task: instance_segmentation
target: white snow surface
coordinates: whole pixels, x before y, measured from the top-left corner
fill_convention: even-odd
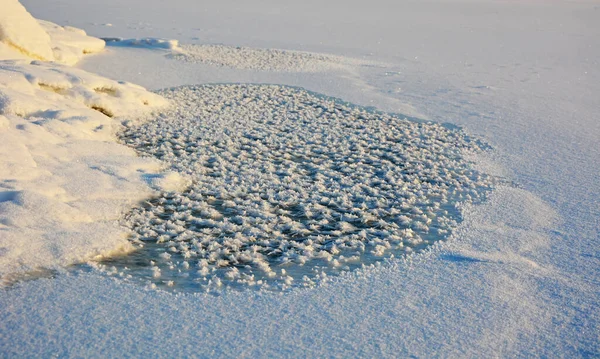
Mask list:
[[[41,60],[54,60],[54,55],[52,50],[50,37],[47,33],[41,26],[27,11],[17,0],[2,0],[2,12],[0,12],[0,41],[9,46],[15,51],[24,55]]]
[[[100,52],[104,49],[105,43],[103,40],[89,36],[83,30],[69,26],[61,26],[48,21],[38,20],[38,22],[50,37],[52,50],[53,49],[54,61],[69,65],[73,65],[78,62],[87,54]]]
[[[120,122],[108,116],[126,116],[134,118],[166,103],[164,99],[135,85],[113,81],[81,70],[53,63],[25,60],[0,60],[0,115],[2,119],[0,127],[0,192],[0,273],[5,281],[12,274],[42,267],[51,268],[131,248],[124,236],[125,232],[115,223],[124,209],[150,195],[151,191],[145,180],[146,176],[159,173],[161,165],[155,161],[138,157],[133,150],[116,143],[115,133],[120,126]]]
[[[466,210],[466,219],[451,241],[424,254],[351,273],[319,287],[278,294],[257,292],[227,293],[220,295],[176,295],[142,288],[94,273],[60,274],[53,278],[24,282],[0,291],[0,352],[7,357],[37,356],[76,357],[142,357],[151,353],[156,357],[261,357],[274,356],[299,357],[600,357],[600,260],[598,250],[600,207],[599,145],[600,85],[599,5],[593,1],[560,2],[463,0],[344,2],[338,0],[285,3],[269,0],[258,3],[227,1],[202,4],[190,0],[156,1],[143,0],[90,2],[70,0],[26,0],[22,2],[37,17],[86,29],[92,36],[137,38],[160,37],[177,39],[183,43],[287,49],[372,59],[389,65],[356,67],[354,72],[286,73],[262,72],[175,61],[154,50],[114,47],[84,61],[81,67],[108,77],[134,82],[153,89],[210,82],[256,82],[295,85],[359,104],[460,125],[495,147],[494,158],[477,159],[481,168],[509,177],[516,186],[497,189],[486,204]],[[13,114],[0,119],[0,131],[12,130]]]

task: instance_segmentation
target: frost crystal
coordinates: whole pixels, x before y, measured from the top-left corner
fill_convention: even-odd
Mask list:
[[[165,90],[159,94],[173,101],[173,106],[150,121],[128,128],[122,135],[122,140],[142,153],[160,158],[174,170],[191,177],[194,182],[187,191],[165,193],[131,212],[126,223],[146,245],[135,258],[140,273],[159,286],[172,280],[180,290],[198,291],[221,284],[236,287],[247,285],[283,289],[293,286],[311,286],[329,274],[376,262],[387,257],[420,250],[434,242],[446,238],[460,220],[459,203],[480,201],[493,184],[491,178],[472,169],[464,155],[480,148],[460,130],[450,129],[438,124],[413,121],[389,114],[371,111],[295,88],[267,85],[206,85]],[[125,257],[114,261],[132,267]]]

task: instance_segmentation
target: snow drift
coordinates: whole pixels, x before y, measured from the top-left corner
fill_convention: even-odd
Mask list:
[[[0,130],[0,273],[5,281],[9,274],[44,267],[55,267],[129,248],[124,231],[115,223],[124,209],[152,193],[146,179],[152,177],[152,187],[173,189],[186,184],[180,177],[161,173],[158,162],[137,157],[134,151],[116,143],[115,132],[121,126],[118,117],[136,118],[166,104],[166,100],[134,84],[114,81],[58,63],[73,64],[85,54],[103,50],[104,41],[86,35],[83,30],[61,26],[45,21],[37,21],[15,0],[3,1],[3,9],[0,15]]]
[[[3,10],[0,15],[0,58],[30,58],[47,61],[55,61],[71,65],[76,63],[86,54],[101,51],[105,45],[103,40],[88,36],[83,30],[68,26],[63,27],[48,21],[34,19],[17,0],[4,0],[3,5]]]

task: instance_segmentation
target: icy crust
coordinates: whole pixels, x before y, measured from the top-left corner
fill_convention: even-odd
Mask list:
[[[349,66],[353,66],[366,62],[339,56],[297,51],[274,49],[264,49],[218,45],[190,45],[186,44],[179,46],[178,51],[171,56],[182,61],[203,63],[211,65],[241,69],[277,72],[318,72],[339,69],[344,69]]]
[[[135,85],[117,82],[76,69],[54,63],[24,60],[0,61],[0,275],[3,282],[16,273],[20,273],[42,267],[53,268],[98,256],[128,250],[132,247],[125,238],[125,230],[116,224],[120,215],[134,204],[152,194],[148,181],[160,187],[161,182],[172,185],[176,181],[160,171],[160,164],[155,160],[138,158],[134,151],[116,143],[115,134],[121,123],[109,116],[125,116],[134,119],[166,104],[166,100]],[[170,189],[183,187],[166,186]]]
[[[122,135],[122,140],[142,153],[154,156],[169,164],[173,170],[190,176],[194,182],[188,191],[181,193],[168,192],[128,214],[127,223],[136,233],[130,240],[144,248],[134,255],[112,261],[107,265],[117,272],[127,267],[134,273],[150,280],[153,285],[175,286],[180,290],[198,291],[226,284],[234,287],[249,285],[264,288],[286,289],[292,286],[311,286],[328,275],[390,257],[419,250],[448,236],[460,220],[459,205],[480,201],[492,185],[492,179],[472,169],[463,156],[479,149],[463,132],[431,123],[420,123],[346,104],[295,88],[267,85],[207,85],[172,89],[159,93],[173,102],[173,107],[159,114],[156,120],[128,128]]]
[[[103,40],[88,36],[83,30],[68,26],[63,27],[50,22],[33,18],[17,0],[3,0],[0,15],[0,60],[26,58],[47,61],[55,61],[65,64],[72,65],[79,61],[86,54],[101,51],[105,45]]]

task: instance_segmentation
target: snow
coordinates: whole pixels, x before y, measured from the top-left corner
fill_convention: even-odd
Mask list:
[[[18,61],[4,60],[1,69],[3,81],[0,85],[3,95],[0,105],[3,113],[17,115],[25,118],[38,117],[65,119],[74,114],[69,114],[68,110],[77,111],[81,109],[90,110],[96,110],[110,117],[128,116],[134,117],[147,112],[154,107],[164,106],[167,102],[158,96],[147,91],[141,87],[130,83],[122,83],[95,75],[79,69],[53,63],[34,61]],[[79,126],[89,131],[102,132],[97,126],[111,123],[105,116],[99,116],[91,111],[94,121],[80,121]],[[110,131],[110,127],[106,127],[104,131]],[[62,113],[62,109],[68,112]]]
[[[130,248],[122,229],[114,223],[124,209],[152,193],[146,184],[145,176],[159,173],[161,165],[152,160],[138,158],[134,151],[116,143],[115,132],[121,124],[111,116],[137,116],[165,104],[165,100],[132,84],[120,83],[76,69],[52,63],[24,60],[0,60],[0,113],[2,113],[0,177],[0,191],[4,194],[0,203],[0,221],[2,225],[0,273],[5,274],[43,267],[66,265],[99,255]]]
[[[3,42],[0,42],[0,58],[5,59],[28,59],[27,55],[24,54],[16,51],[8,45]]]
[[[99,52],[103,49],[105,44],[103,40],[87,36],[84,30],[68,26],[63,27],[48,21],[37,20],[31,16],[18,0],[3,0],[3,10],[0,16],[0,59],[30,58],[48,61],[56,61],[64,64],[73,65],[83,58],[84,54]]]
[[[168,192],[177,192],[179,193],[184,191],[191,185],[191,181],[189,177],[176,172],[166,170],[160,173],[146,176],[146,180],[148,184],[151,187],[157,190],[160,190]]]
[[[55,61],[69,65],[73,65],[81,60],[87,54],[96,53],[102,51],[106,45],[103,40],[89,36],[83,30],[69,26],[61,26],[48,21],[38,20],[38,22],[50,37]]]
[[[0,41],[9,46],[15,51],[34,58],[42,60],[54,60],[54,55],[52,50],[50,37],[41,26],[27,11],[17,0],[4,0],[2,4],[3,8],[0,14]]]
[[[126,231],[116,223],[123,211],[153,193],[146,182],[151,176],[154,189],[181,189],[181,176],[160,173],[161,164],[151,160],[139,158],[134,151],[116,143],[115,133],[121,126],[119,121],[112,117],[126,116],[133,119],[167,104],[164,99],[136,85],[115,81],[58,63],[27,59],[14,59],[15,51],[8,51],[0,61],[0,203],[1,248],[0,267],[3,282],[7,283],[29,271],[41,268],[57,268],[92,258],[131,250],[132,246],[126,239]],[[17,28],[13,20],[19,18],[20,27],[35,20],[17,3],[11,6],[11,21],[3,21],[3,40],[13,47],[19,44],[22,54],[41,58],[43,52],[35,50],[36,41],[28,41],[24,34],[50,40],[58,60],[73,63],[86,52],[100,51],[104,46],[104,41],[86,36],[84,32],[73,28],[64,28],[42,21],[43,27]],[[18,37],[10,32],[19,30]],[[53,36],[49,38],[44,28]]]
[[[599,265],[597,253],[600,181],[598,174],[600,87],[598,5],[589,1],[549,2],[446,1],[304,2],[218,2],[200,5],[190,0],[152,1],[145,0],[89,2],[66,0],[28,0],[23,2],[36,17],[83,28],[94,36],[138,38],[159,37],[178,39],[181,44],[237,46],[258,49],[279,49],[372,59],[382,65],[353,67],[351,72],[271,72],[178,61],[161,51],[113,46],[81,63],[82,68],[112,78],[134,82],[153,89],[218,82],[287,84],[383,110],[403,113],[458,125],[495,148],[491,158],[476,157],[480,171],[503,175],[507,185],[497,188],[483,205],[464,208],[465,220],[447,243],[431,247],[428,252],[347,273],[317,287],[280,294],[249,291],[211,295],[176,295],[124,282],[116,270],[112,279],[101,273],[58,273],[52,278],[24,282],[0,291],[0,352],[9,357],[31,356],[90,357],[147,356],[150,351],[156,357],[191,356],[387,357],[412,356],[480,357],[485,356],[595,357],[599,355]],[[17,130],[13,114],[0,116],[0,133]],[[9,190],[1,196],[16,206],[25,201]]]

